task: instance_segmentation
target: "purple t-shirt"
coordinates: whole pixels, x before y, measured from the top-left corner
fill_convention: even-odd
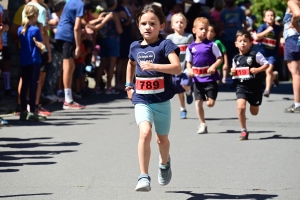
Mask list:
[[[200,43],[196,43],[194,42],[189,45],[186,51],[186,61],[191,63],[193,67],[193,68],[200,69],[206,69],[216,62],[216,59],[222,56],[222,54],[219,49],[217,45],[212,41],[206,39]],[[210,82],[218,80],[220,78],[218,73],[217,71],[213,74],[209,75],[205,75],[205,73],[198,76],[197,75],[193,78],[193,82]]]

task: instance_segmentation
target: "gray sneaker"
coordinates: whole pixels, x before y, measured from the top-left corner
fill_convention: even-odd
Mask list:
[[[207,129],[207,125],[205,124],[200,124],[198,127],[197,134],[203,134],[208,133]]]
[[[166,166],[162,166],[160,163],[161,158],[159,156],[159,168],[158,177],[158,181],[161,186],[165,186],[168,185],[171,180],[172,176],[171,165],[170,161],[171,162],[170,156],[169,156],[167,165]]]
[[[288,108],[287,108],[283,111],[286,113],[300,113],[300,107],[296,107],[296,109],[294,104],[292,105]]]
[[[151,179],[149,175],[145,174],[141,174],[138,179],[138,182],[136,187],[135,190],[136,191],[149,192],[151,189],[150,185]]]

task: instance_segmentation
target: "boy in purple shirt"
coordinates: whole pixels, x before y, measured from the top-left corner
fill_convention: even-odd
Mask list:
[[[197,134],[207,133],[207,126],[205,122],[203,105],[203,101],[207,101],[207,107],[213,107],[215,103],[217,97],[218,89],[217,80],[219,80],[219,75],[216,69],[223,61],[222,55],[218,47],[214,42],[207,39],[208,28],[209,26],[209,22],[207,18],[200,17],[195,19],[193,26],[193,33],[195,34],[196,38],[194,42],[187,47],[186,54],[187,68],[190,76],[193,77],[194,86],[194,90],[196,109],[200,123]]]

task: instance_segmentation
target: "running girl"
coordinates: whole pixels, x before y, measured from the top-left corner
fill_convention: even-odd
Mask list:
[[[158,34],[165,27],[165,17],[160,7],[151,4],[145,6],[142,11],[138,14],[136,19],[140,32],[142,36],[142,40],[133,42],[130,47],[129,59],[127,67],[127,71],[125,89],[128,93],[130,99],[130,92],[134,89],[132,101],[135,106],[135,118],[140,131],[138,146],[138,153],[140,169],[140,174],[135,191],[151,191],[150,182],[151,180],[148,172],[150,157],[150,144],[152,136],[152,124],[154,123],[155,127],[156,137],[160,153],[159,162],[158,183],[163,186],[170,182],[172,174],[169,154],[170,144],[168,137],[171,123],[171,112],[170,99],[174,96],[176,91],[172,82],[172,74],[181,74],[181,66],[178,56],[180,52],[179,48],[170,40],[165,40]],[[133,83],[134,75],[136,78],[135,87]]]
[[[25,16],[21,26],[18,30],[18,35],[21,46],[20,53],[21,76],[22,80],[21,97],[21,103],[22,111],[20,115],[20,120],[37,121],[42,121],[46,119],[46,118],[38,115],[35,108],[35,103],[37,91],[38,82],[40,73],[40,67],[42,60],[40,51],[44,46],[39,49],[37,44],[34,42],[37,41],[42,42],[42,37],[40,33],[40,29],[36,25],[38,17],[39,12],[38,8],[33,5],[27,5],[24,10]],[[30,112],[27,112],[27,104],[26,95],[29,88],[29,98]]]

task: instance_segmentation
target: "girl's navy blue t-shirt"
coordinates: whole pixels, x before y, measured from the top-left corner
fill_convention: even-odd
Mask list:
[[[145,78],[149,77],[164,77],[164,83],[165,87],[163,92],[155,94],[136,94],[136,86],[135,84],[134,91],[135,89],[132,99],[133,104],[150,104],[155,103],[164,102],[172,98],[176,94],[176,89],[172,82],[172,75],[155,71],[142,71],[140,64],[141,61],[147,61],[151,63],[158,64],[170,64],[168,57],[169,54],[174,51],[179,56],[180,50],[177,45],[174,44],[171,40],[167,39],[161,39],[156,42],[151,44],[145,45],[141,45],[141,41],[136,41],[131,44],[130,48],[129,59],[136,62],[136,78],[141,77]]]

